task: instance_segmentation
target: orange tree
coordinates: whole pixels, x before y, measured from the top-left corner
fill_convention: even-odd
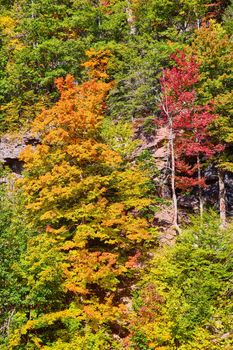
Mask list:
[[[109,53],[89,51],[90,60],[85,64],[89,71],[89,81],[77,86],[72,76],[57,79],[56,84],[60,94],[60,99],[52,108],[43,111],[35,120],[33,124],[34,130],[41,135],[41,144],[34,148],[28,147],[23,151],[21,158],[25,163],[25,173],[20,185],[25,195],[26,208],[32,226],[37,228],[38,234],[29,241],[27,254],[22,259],[19,271],[28,287],[28,293],[24,303],[23,311],[15,315],[8,348],[15,349],[27,348],[40,349],[105,349],[114,348],[114,342],[109,338],[112,331],[123,337],[127,336],[127,321],[126,290],[130,290],[140,260],[143,254],[143,245],[154,237],[148,221],[142,214],[151,203],[145,195],[147,178],[136,165],[131,167],[123,165],[120,156],[100,140],[100,131],[105,105],[104,100],[112,84],[105,81],[109,78],[104,71]]]

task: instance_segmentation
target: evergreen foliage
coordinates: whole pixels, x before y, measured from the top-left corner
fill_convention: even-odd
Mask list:
[[[155,254],[155,258],[151,261],[149,270],[140,285],[140,291],[135,300],[135,313],[132,323],[134,349],[142,348],[149,349],[230,349],[233,344],[231,324],[232,320],[232,300],[233,256],[232,227],[225,231],[220,230],[218,219],[214,213],[206,213],[201,223],[199,219],[193,219],[193,223],[181,234],[174,247],[165,249]]]
[[[7,185],[3,183],[0,186],[0,250],[0,297],[1,301],[0,314],[0,349],[4,348],[5,341],[8,335],[9,335],[11,323],[15,315],[23,306],[23,299],[28,291],[28,287],[22,283],[22,279],[17,270],[21,255],[25,254],[27,246],[27,241],[32,234],[32,231],[27,226],[27,220],[21,195],[14,191],[10,191]],[[1,176],[10,181],[9,173],[1,170]]]

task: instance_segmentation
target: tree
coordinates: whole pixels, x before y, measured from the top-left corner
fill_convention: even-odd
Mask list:
[[[12,334],[10,344],[12,350],[21,344],[25,346],[42,345],[49,349],[58,349],[71,346],[82,349],[90,342],[101,345],[95,334],[105,334],[104,349],[115,341],[109,339],[112,329],[118,329],[123,338],[127,332],[125,325],[127,309],[122,299],[120,290],[129,289],[134,278],[138,262],[143,253],[143,241],[152,239],[147,219],[142,216],[142,211],[152,202],[145,197],[147,176],[134,166],[124,168],[120,156],[101,141],[100,132],[105,104],[104,100],[112,84],[104,81],[109,76],[104,72],[108,59],[109,52],[96,52],[92,50],[88,53],[91,59],[84,66],[89,69],[90,80],[80,85],[75,84],[73,77],[69,75],[64,79],[60,78],[55,82],[61,95],[59,100],[51,109],[43,111],[35,120],[33,124],[35,131],[41,133],[42,143],[34,149],[29,147],[22,154],[22,159],[25,163],[25,178],[19,183],[25,194],[27,211],[33,225],[38,231],[38,235],[30,241],[27,255],[22,260],[22,273],[30,288],[25,303],[26,307],[22,315],[17,316],[23,321],[17,323],[16,330]]]
[[[134,3],[134,12],[136,19],[136,26],[140,35],[144,32],[150,32],[155,37],[162,39],[169,39],[176,42],[178,38],[186,37],[195,28],[199,27],[208,10],[206,5],[212,2],[208,0],[181,0],[174,2],[175,1],[166,0],[162,2],[159,0],[148,0],[146,3],[142,0],[136,0]]]
[[[199,98],[205,103],[214,100],[214,105],[215,113],[219,116],[215,121],[211,129],[211,133],[216,142],[220,143],[225,146],[225,151],[220,154],[216,157],[215,162],[218,168],[220,195],[220,214],[222,217],[222,226],[226,225],[226,204],[224,183],[225,173],[226,169],[232,171],[231,162],[231,149],[232,137],[231,133],[232,117],[232,75],[232,41],[222,26],[211,20],[208,28],[203,27],[195,33],[195,37],[192,46],[192,53],[194,53],[200,66],[200,71],[201,75],[198,90]]]
[[[81,64],[85,59],[85,51],[90,47],[99,43],[104,47],[107,43],[125,41],[129,34],[130,29],[127,20],[127,11],[128,4],[127,0],[110,1],[80,0],[53,1],[45,0],[20,0],[13,3],[8,14],[9,20],[14,21],[14,31],[11,36],[8,32],[6,43],[4,41],[4,55],[7,65],[4,61],[3,72],[6,77],[6,81],[10,88],[10,93],[6,94],[4,88],[3,110],[3,117],[10,128],[17,128],[18,125],[23,126],[34,118],[42,109],[47,107],[58,98],[53,82],[55,78],[71,74],[78,80],[82,80],[83,70]]]
[[[226,9],[224,13],[223,20],[224,27],[229,35],[232,35],[233,29],[233,1],[231,0],[230,4],[229,5]]]
[[[9,171],[4,170],[1,165],[0,172],[1,179],[0,190],[1,199],[0,202],[0,270],[0,297],[1,301],[0,310],[0,348],[5,350],[6,340],[10,332],[14,316],[22,307],[22,301],[28,290],[27,286],[22,284],[22,280],[17,270],[17,267],[20,262],[20,256],[26,252],[27,245],[27,241],[34,233],[26,226],[27,220],[24,209],[22,198],[17,191],[10,191],[7,184],[3,183],[3,179],[7,179],[7,181],[11,181]]]
[[[176,244],[172,247],[166,247],[155,255],[146,274],[139,284],[134,300],[134,314],[131,325],[133,349],[185,349],[189,350],[206,349],[230,349],[233,344],[231,329],[232,319],[232,300],[229,296],[232,292],[232,270],[233,266],[232,255],[233,248],[232,243],[232,227],[224,231],[219,228],[219,220],[216,213],[205,213],[202,222],[199,217],[193,219],[191,225],[184,230],[178,238]]]
[[[161,80],[162,94],[161,106],[163,122],[167,124],[169,131],[169,151],[171,167],[171,182],[173,205],[174,214],[173,223],[176,228],[178,227],[178,216],[176,188],[185,189],[195,186],[199,186],[200,215],[203,215],[203,206],[201,192],[201,187],[205,186],[205,182],[201,172],[201,161],[206,160],[223,149],[221,145],[216,145],[211,142],[208,127],[216,118],[211,109],[211,105],[198,105],[197,96],[195,86],[199,79],[199,67],[194,58],[188,58],[184,52],[180,52],[172,57],[177,66],[164,70]]]

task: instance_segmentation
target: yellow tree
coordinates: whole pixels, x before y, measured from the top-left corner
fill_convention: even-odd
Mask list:
[[[41,144],[35,148],[27,147],[20,157],[25,163],[25,176],[20,185],[25,195],[26,207],[32,225],[37,228],[38,234],[28,243],[28,252],[22,261],[21,273],[29,289],[25,302],[26,308],[18,317],[18,325],[12,333],[9,348],[15,349],[19,346],[48,349],[71,349],[88,349],[87,344],[96,344],[94,349],[109,349],[110,343],[114,346],[108,337],[112,330],[123,336],[127,335],[126,325],[127,309],[124,300],[135,276],[140,258],[143,253],[143,241],[151,240],[153,236],[149,228],[149,222],[142,216],[142,211],[150,205],[150,200],[145,198],[147,177],[136,166],[130,167],[123,166],[120,156],[101,141],[100,131],[105,105],[105,98],[112,84],[103,80],[109,79],[104,71],[108,60],[109,52],[101,52],[89,51],[90,60],[84,65],[89,69],[90,80],[80,85],[76,84],[72,76],[68,76],[64,79],[57,79],[56,84],[60,94],[60,99],[51,109],[43,111],[35,120],[33,124],[34,131],[41,134]]]

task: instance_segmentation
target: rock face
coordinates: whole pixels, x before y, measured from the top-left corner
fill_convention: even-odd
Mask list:
[[[12,171],[13,173],[17,174],[21,174],[23,166],[23,162],[19,161],[19,156],[21,152],[25,147],[27,145],[32,145],[34,146],[39,143],[39,138],[34,137],[28,133],[26,133],[22,136],[17,137],[13,137],[10,135],[5,135],[1,137],[0,142],[0,161],[4,166],[8,166]]]
[[[168,145],[169,131],[167,127],[164,127],[157,130],[156,136],[155,138],[156,146],[153,153],[153,157],[155,158],[155,162],[158,169],[158,170],[162,170],[166,168],[167,164],[169,151],[168,150]]]
[[[145,150],[150,150],[153,157],[154,157],[156,166],[158,170],[163,170],[165,167],[167,163],[168,155],[168,143],[169,131],[167,127],[164,127],[157,129],[155,135],[151,136],[150,134],[149,138],[146,134],[141,133],[141,131],[139,127],[136,133],[137,137],[142,141],[142,145],[139,147],[134,156],[136,156]]]

